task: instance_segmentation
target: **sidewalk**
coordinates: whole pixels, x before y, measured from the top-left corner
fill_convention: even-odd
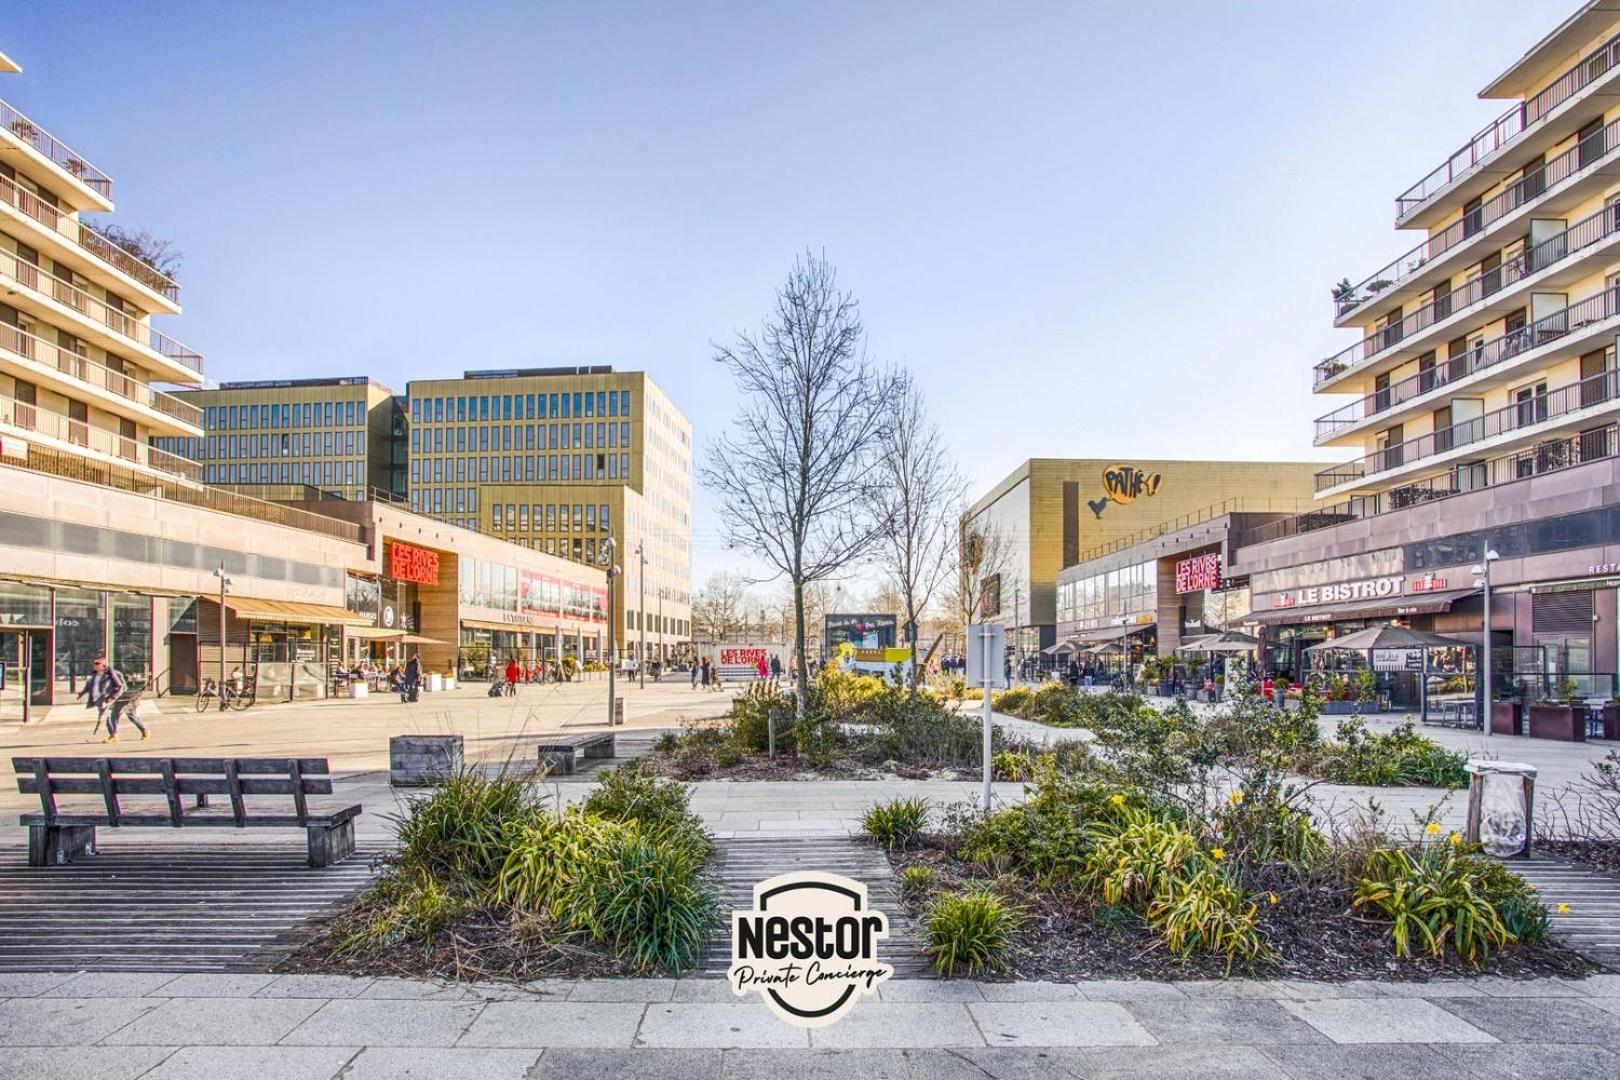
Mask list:
[[[681,1078],[838,1076],[843,1078],[1222,1077],[1266,1078],[1461,1076],[1601,1077],[1620,1074],[1620,975],[1578,981],[1481,979],[1424,983],[1154,982],[1097,981],[1075,984],[892,981],[834,1026],[809,1032],[780,1022],[755,996],[738,1000],[723,980],[544,981],[521,987],[448,987],[409,980],[305,975],[128,974],[0,975],[0,1078],[118,1080],[253,1076],[285,1080],[381,1080],[385,1078],[664,1077]]]

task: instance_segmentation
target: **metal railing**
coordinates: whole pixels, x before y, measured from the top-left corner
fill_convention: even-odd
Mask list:
[[[1430,236],[1421,243],[1362,281],[1347,296],[1336,298],[1336,315],[1341,316],[1371,301],[1387,289],[1420,270],[1424,265],[1483,232],[1503,217],[1551,193],[1571,177],[1608,157],[1620,148],[1620,119],[1582,139],[1574,146],[1529,173],[1446,228]]]
[[[135,403],[155,410],[193,427],[202,428],[203,415],[201,409],[138,380],[125,373],[111,369],[69,349],[0,322],[0,348],[42,366],[55,369],[76,379],[108,391]]]
[[[1529,430],[1597,405],[1620,400],[1620,371],[1609,370],[1548,392],[1537,394],[1482,415],[1380,450],[1318,473],[1316,487],[1318,492],[1349,482],[1398,468],[1487,439],[1517,431]]]
[[[140,462],[169,475],[142,471],[32,442],[28,444],[26,457],[0,456],[0,469],[15,467],[209,510],[320,533],[355,543],[366,543],[366,530],[363,525],[253,498],[199,483],[186,469],[198,470],[197,463],[122,439],[126,452],[113,454],[128,461]],[[10,423],[16,406],[33,411],[36,426],[42,417],[61,417],[0,396],[0,423]],[[86,441],[74,444],[104,453],[97,441],[108,433],[82,425]],[[39,427],[19,423],[12,426],[48,434]]]
[[[1620,232],[1620,203],[1599,210],[1489,270],[1482,271],[1442,296],[1436,297],[1398,322],[1375,330],[1360,342],[1315,366],[1315,385],[1319,385],[1353,367],[1397,347],[1406,339],[1497,293],[1524,278],[1547,269]]]
[[[1358,423],[1478,372],[1505,362],[1578,331],[1591,328],[1620,314],[1620,287],[1611,287],[1593,296],[1561,309],[1519,329],[1499,336],[1408,377],[1364,396],[1350,404],[1315,420],[1315,438],[1318,442]]]
[[[103,325],[113,333],[200,373],[203,359],[195,350],[169,337],[146,322],[95,297],[88,292],[8,250],[0,249],[0,276],[13,280],[21,287],[71,308]]]
[[[1479,132],[1443,163],[1397,198],[1397,222],[1403,220],[1455,180],[1519,138],[1567,101],[1620,62],[1620,35],[1616,35],[1585,56],[1556,80],[1535,95],[1517,104]]]
[[[56,234],[75,244],[101,261],[175,303],[179,301],[179,286],[169,277],[127,249],[115,243],[85,223],[59,210],[4,176],[0,176],[0,202],[11,206]]]
[[[1613,425],[1561,439],[1544,441],[1532,447],[1492,459],[1460,465],[1448,473],[1381,492],[1318,507],[1309,512],[1278,521],[1260,524],[1243,531],[1237,546],[1245,546],[1307,533],[1453,496],[1500,485],[1615,456],[1620,450],[1620,431]]]
[[[111,198],[112,179],[95,167],[6,102],[0,100],[0,122],[14,134],[86,186],[104,197]]]
[[[1181,529],[1205,522],[1227,514],[1247,511],[1261,513],[1269,511],[1282,512],[1286,509],[1296,509],[1315,504],[1311,499],[1259,499],[1251,497],[1233,497],[1182,515],[1154,526],[1142,529],[1081,553],[1074,566],[1089,561]],[[1278,506],[1279,502],[1291,503],[1288,507]],[[1256,505],[1263,502],[1268,505]]]
[[[84,449],[144,465],[152,469],[197,482],[201,481],[201,466],[187,458],[177,456],[111,431],[93,426],[86,422],[12,398],[0,396],[0,422],[23,431],[55,439]]]

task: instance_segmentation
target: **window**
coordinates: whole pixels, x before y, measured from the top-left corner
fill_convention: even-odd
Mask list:
[[[595,395],[587,392],[584,396],[584,406],[583,415],[587,417],[595,416]]]

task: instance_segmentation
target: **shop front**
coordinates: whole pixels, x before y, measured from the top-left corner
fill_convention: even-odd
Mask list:
[[[315,700],[328,696],[332,670],[342,663],[345,628],[366,626],[366,617],[336,605],[230,596],[225,599],[223,667],[220,643],[221,620],[219,600],[207,597],[198,603],[199,666],[202,680],[218,680],[222,673],[228,684],[250,686],[258,702]]]

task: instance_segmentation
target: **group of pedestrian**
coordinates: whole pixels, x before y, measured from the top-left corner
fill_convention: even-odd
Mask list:
[[[718,691],[722,689],[722,679],[719,666],[711,661],[708,657],[702,657],[698,663],[693,665],[691,669],[691,688],[695,690],[700,686],[705,690]]]

